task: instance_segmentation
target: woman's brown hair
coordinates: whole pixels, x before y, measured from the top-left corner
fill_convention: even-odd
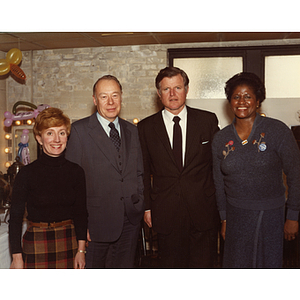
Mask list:
[[[48,107],[50,108],[45,109],[41,112],[40,112],[36,118],[35,123],[33,128],[34,136],[38,135],[39,136],[41,135],[42,131],[47,129],[51,127],[59,127],[65,125],[66,127],[68,137],[69,136],[71,128],[71,123],[69,117],[63,113],[63,111],[57,108],[52,107]]]

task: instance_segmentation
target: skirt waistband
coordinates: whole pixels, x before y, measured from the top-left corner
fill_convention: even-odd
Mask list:
[[[73,223],[74,222],[70,219],[71,220],[67,220],[59,222],[37,222],[39,223],[29,221],[29,226],[35,227],[50,228],[54,228],[69,225]]]

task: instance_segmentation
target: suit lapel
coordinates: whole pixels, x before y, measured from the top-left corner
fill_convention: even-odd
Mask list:
[[[121,131],[121,144],[122,158],[122,162],[123,170],[127,169],[126,168],[126,165],[129,159],[130,150],[131,146],[131,133],[129,129],[128,130],[127,125],[125,121],[119,118],[119,120]]]
[[[199,116],[194,113],[194,111],[187,106],[187,128],[186,143],[185,162],[185,166],[188,166],[192,161],[195,155],[198,155],[201,150],[201,148],[199,148],[201,137],[203,133],[202,130],[203,130],[200,124],[199,120]]]
[[[115,147],[106,133],[99,122],[95,113],[90,117],[90,121],[88,127],[89,127],[89,131],[88,133],[91,137],[94,142],[103,154],[111,163],[115,168],[119,171],[116,159],[115,152],[116,151]]]
[[[187,162],[188,155],[191,150],[191,149],[195,143],[196,142],[194,142],[197,130],[199,131],[199,127],[197,125],[197,120],[193,114],[193,111],[191,110],[187,107],[187,123],[186,142],[186,147],[185,158],[185,162]]]

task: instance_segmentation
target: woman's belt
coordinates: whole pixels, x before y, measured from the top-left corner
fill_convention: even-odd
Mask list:
[[[72,220],[64,220],[66,221],[56,222],[37,222],[39,223],[29,221],[29,226],[36,227],[48,228],[52,228],[64,226],[74,223],[73,222]]]

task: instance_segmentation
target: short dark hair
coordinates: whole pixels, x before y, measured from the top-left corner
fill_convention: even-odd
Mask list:
[[[96,81],[93,87],[93,94],[95,97],[96,87],[99,81],[104,80],[114,80],[119,86],[122,93],[122,86],[119,81],[115,76],[111,75],[105,75],[103,76]]]
[[[189,79],[187,75],[184,71],[179,68],[175,67],[167,67],[165,68],[160,70],[155,80],[155,83],[157,90],[160,90],[160,82],[166,77],[170,78],[178,75],[179,73],[183,78],[183,80],[185,89],[187,89],[187,88],[189,84]]]
[[[259,106],[265,100],[266,94],[265,86],[264,85],[260,78],[255,74],[250,72],[242,72],[235,75],[226,82],[225,89],[225,93],[228,101],[230,102],[231,100],[232,95],[236,87],[242,85],[246,85],[252,88],[254,93],[255,93],[257,100],[259,100]]]

